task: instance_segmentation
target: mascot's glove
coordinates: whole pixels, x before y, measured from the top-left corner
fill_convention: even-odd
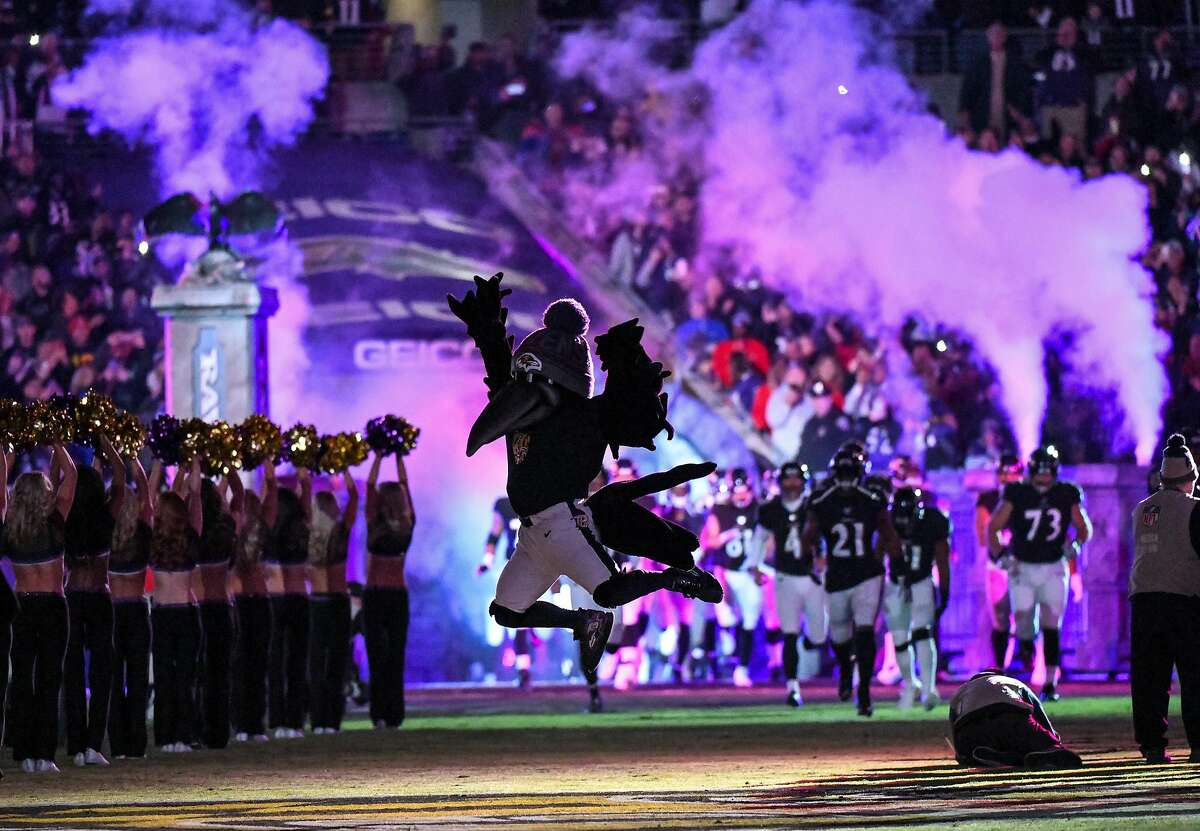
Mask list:
[[[512,289],[500,289],[504,273],[500,272],[490,278],[474,277],[475,289],[468,291],[460,301],[452,295],[447,295],[447,303],[452,312],[467,326],[469,334],[476,339],[485,332],[489,325],[506,325],[507,311],[502,304],[503,299],[512,293]]]

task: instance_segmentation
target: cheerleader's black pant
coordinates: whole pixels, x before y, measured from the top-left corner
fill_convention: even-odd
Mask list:
[[[17,613],[17,603],[16,598],[4,575],[0,572],[0,746],[6,745],[5,720],[8,699],[7,695],[9,683],[9,660],[12,642],[12,626]]]
[[[227,601],[206,601],[198,604],[203,641],[203,655],[201,685],[202,729],[201,738],[206,747],[216,749],[226,748],[230,734],[230,713],[232,656],[234,645],[233,609]]]
[[[49,593],[18,593],[17,598],[18,611],[13,624],[11,655],[12,671],[12,723],[14,758],[18,762],[26,759],[53,760],[57,746],[59,723],[59,701],[63,679],[63,666],[69,631],[69,621],[66,601],[63,595]]]
[[[151,643],[150,609],[146,599],[116,601],[113,606],[114,614],[112,691],[109,707],[109,741],[113,756],[140,758],[145,756],[147,741],[146,709],[148,704]]]
[[[269,662],[269,724],[271,728],[283,727],[303,730],[308,701],[309,599],[304,593],[271,596],[272,628]]]
[[[370,715],[373,723],[383,722],[387,727],[399,727],[403,722],[405,714],[404,689],[405,653],[409,614],[408,592],[403,588],[367,587],[363,594],[363,605],[365,637],[370,673]]]
[[[267,707],[267,689],[270,648],[272,637],[272,621],[270,601],[266,596],[240,595],[234,599],[237,622],[237,646],[235,655],[234,678],[235,695],[234,724],[236,731],[250,736],[266,734],[265,720]]]
[[[106,591],[67,591],[66,598],[69,620],[69,635],[65,661],[63,686],[68,755],[73,756],[88,749],[101,750],[107,729],[109,705],[112,683],[112,662],[114,615],[111,595]]]
[[[152,612],[154,684],[154,740],[160,746],[177,743],[191,744],[194,738],[195,710],[195,679],[201,636],[198,610],[194,604],[156,605]]]
[[[340,729],[345,709],[345,672],[350,649],[351,612],[349,595],[345,593],[322,593],[311,595],[309,603],[310,615],[310,670],[311,724],[313,728]]]

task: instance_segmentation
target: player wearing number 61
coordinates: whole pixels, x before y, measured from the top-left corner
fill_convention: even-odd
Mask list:
[[[1092,526],[1083,504],[1083,494],[1077,485],[1058,479],[1059,457],[1056,449],[1051,446],[1036,450],[1031,454],[1026,479],[1005,485],[1001,503],[992,516],[988,526],[989,555],[1010,571],[1009,592],[1019,646],[1018,652],[1026,673],[1031,671],[1039,624],[1042,632],[1046,675],[1042,701],[1058,701],[1057,685],[1061,660],[1061,628],[1065,612],[1069,579],[1073,578],[1075,593],[1079,594],[1076,560],[1081,547],[1091,536]],[[1009,544],[1005,547],[1000,533],[1007,529],[1010,533]]]
[[[829,633],[832,647],[839,664],[839,697],[849,701],[855,662],[858,668],[858,713],[869,717],[873,712],[870,689],[876,653],[875,626],[880,604],[884,571],[882,553],[894,559],[900,557],[900,542],[888,514],[886,498],[862,486],[867,464],[864,455],[858,449],[834,456],[829,479],[832,483],[812,498],[802,537],[802,547],[813,552],[822,541],[827,561],[825,587],[828,594]]]

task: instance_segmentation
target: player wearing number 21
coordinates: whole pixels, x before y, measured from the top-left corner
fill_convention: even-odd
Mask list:
[[[1061,660],[1060,632],[1065,612],[1069,579],[1077,602],[1081,597],[1081,584],[1077,572],[1077,559],[1082,546],[1091,536],[1092,526],[1083,504],[1083,494],[1077,485],[1058,479],[1059,456],[1053,446],[1033,451],[1027,470],[1027,479],[1006,485],[999,505],[988,525],[989,554],[1010,572],[1010,598],[1019,644],[1018,653],[1027,672],[1032,666],[1036,635],[1041,627],[1046,671],[1042,700],[1058,700],[1057,685]],[[1004,544],[1000,533],[1007,529],[1010,533],[1008,545]]]
[[[870,717],[873,712],[870,689],[876,653],[875,626],[880,605],[884,570],[882,554],[896,560],[901,554],[900,542],[889,516],[885,499],[862,485],[865,468],[861,455],[845,455],[835,460],[830,476],[833,483],[811,499],[801,544],[806,550],[815,551],[822,542],[827,560],[825,587],[828,594],[829,633],[832,647],[839,664],[839,697],[845,701],[851,697],[854,663],[858,668],[858,713]]]

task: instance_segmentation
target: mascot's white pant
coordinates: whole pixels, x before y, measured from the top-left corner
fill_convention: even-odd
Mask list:
[[[612,559],[599,543],[592,528],[590,510],[585,506],[560,503],[530,517],[532,525],[520,527],[514,552],[499,576],[495,600],[497,604],[515,612],[523,612],[543,595],[560,576],[567,576],[590,594],[617,572]]]
[[[778,573],[775,577],[775,601],[781,631],[788,635],[799,635],[803,621],[805,633],[810,642],[818,644],[826,640],[829,625],[826,592],[812,577]]]
[[[1022,640],[1031,640],[1037,635],[1039,624],[1061,630],[1067,600],[1069,576],[1068,565],[1064,559],[1051,563],[1016,562],[1010,574],[1009,583],[1010,600],[1018,638]]]
[[[936,613],[935,587],[931,576],[907,587],[889,580],[885,582],[884,597],[884,613],[888,630],[897,644],[908,644],[912,630],[928,629],[934,625]]]
[[[851,639],[855,627],[874,627],[879,609],[883,577],[878,576],[864,581],[849,589],[828,593],[829,607],[829,626],[830,636],[834,644],[845,643]]]
[[[730,599],[737,612],[738,622],[741,628],[748,630],[756,630],[762,611],[763,594],[762,587],[758,585],[752,572],[730,571],[726,570],[725,575],[726,583],[730,591]]]

